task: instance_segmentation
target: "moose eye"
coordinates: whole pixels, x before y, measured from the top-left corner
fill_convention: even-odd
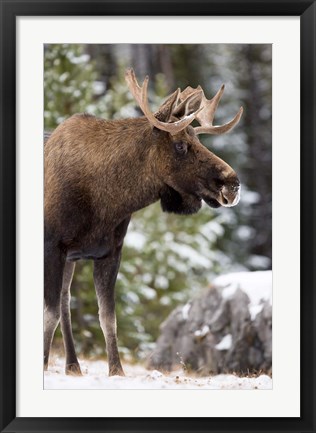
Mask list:
[[[181,155],[182,155],[186,154],[187,150],[187,144],[181,141],[180,142],[176,142],[174,143],[174,147],[177,153]]]

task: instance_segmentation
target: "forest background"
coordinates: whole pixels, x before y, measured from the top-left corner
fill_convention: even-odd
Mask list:
[[[219,136],[203,135],[199,137],[202,143],[234,168],[242,181],[241,202],[234,208],[211,209],[205,205],[198,214],[187,217],[163,213],[158,202],[134,214],[125,241],[121,265],[116,285],[116,293],[119,348],[122,356],[129,361],[142,360],[148,357],[159,334],[159,326],[175,307],[198,295],[210,285],[215,276],[228,272],[271,269],[272,261],[272,46],[265,44],[216,44],[212,45],[92,44],[50,44],[44,46],[44,126],[46,131],[51,131],[66,118],[78,112],[85,112],[109,119],[133,117],[142,115],[125,83],[124,74],[127,67],[133,67],[140,83],[149,74],[149,100],[153,111],[160,105],[164,98],[178,87],[201,85],[209,100],[224,82],[225,91],[215,117],[216,124],[225,123],[236,114],[240,106],[244,106],[244,114],[238,126],[230,134]],[[71,303],[74,335],[78,353],[92,358],[105,357],[104,338],[98,322],[98,310],[92,275],[92,261],[78,261],[73,283]],[[54,342],[55,351],[63,350],[59,331]]]

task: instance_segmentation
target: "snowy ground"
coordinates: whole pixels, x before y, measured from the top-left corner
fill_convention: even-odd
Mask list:
[[[66,376],[64,372],[64,360],[60,358],[55,358],[50,365],[48,371],[44,373],[44,388],[47,389],[212,389],[229,390],[233,389],[237,390],[262,389],[272,389],[272,379],[266,375],[261,375],[258,377],[239,377],[234,375],[224,374],[214,376],[202,377],[196,377],[187,375],[181,370],[164,374],[156,370],[150,371],[139,365],[124,365],[126,377],[115,376],[111,377],[107,377],[107,366],[105,362],[101,361],[87,361],[81,362],[81,368],[83,373],[83,377]]]
[[[219,276],[213,280],[212,285],[222,290],[222,296],[225,298],[231,298],[239,287],[244,293],[245,291],[250,300],[249,309],[252,321],[262,310],[264,301],[268,301],[272,306],[272,271],[255,271],[253,272],[239,272],[231,273]]]
[[[44,389],[223,389],[272,389],[272,379],[265,374],[258,377],[239,377],[235,375],[223,374],[215,376],[201,377],[186,374],[183,370],[166,373],[157,371],[147,370],[142,365],[129,365],[124,362],[125,377],[107,377],[108,367],[105,361],[81,361],[82,377],[66,376],[64,372],[65,359],[52,355],[48,371],[44,373]],[[213,282],[214,286],[222,290],[222,297],[231,297],[238,288],[246,292],[249,297],[250,302],[249,306],[252,319],[263,309],[263,300],[272,303],[272,271],[263,272],[242,272],[225,275],[216,278]],[[219,351],[224,349],[220,346]]]

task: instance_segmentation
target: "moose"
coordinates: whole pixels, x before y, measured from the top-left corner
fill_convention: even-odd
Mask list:
[[[130,91],[143,113],[143,117],[120,120],[107,120],[87,114],[75,114],[59,125],[46,140],[44,148],[44,307],[44,370],[48,368],[49,353],[54,334],[60,320],[66,355],[66,374],[81,375],[72,334],[70,308],[70,288],[76,261],[82,259],[92,259],[94,264],[93,276],[98,302],[100,324],[105,338],[110,375],[124,375],[117,346],[117,337],[114,288],[120,263],[123,241],[133,213],[159,200],[163,211],[184,215],[196,213],[201,207],[203,201],[212,208],[233,206],[238,203],[240,195],[240,182],[234,170],[225,162],[200,143],[198,134],[222,134],[228,132],[239,122],[243,111],[242,106],[231,122],[218,126],[213,124],[214,116],[224,90],[224,84],[212,99],[207,100],[201,87],[178,89],[168,97],[155,114],[151,111],[148,102],[148,75],[140,87],[133,69],[127,69],[125,78]],[[190,125],[195,119],[199,127]]]

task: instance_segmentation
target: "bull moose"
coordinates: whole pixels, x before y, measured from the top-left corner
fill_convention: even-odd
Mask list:
[[[100,324],[105,337],[109,367],[109,375],[124,375],[120,360],[117,344],[114,288],[120,263],[122,246],[131,216],[134,212],[159,200],[163,211],[184,215],[196,213],[201,207],[202,200],[215,209],[220,206],[231,207],[238,203],[240,195],[240,182],[234,170],[200,143],[198,134],[222,134],[231,130],[239,121],[243,111],[242,106],[232,121],[220,126],[213,125],[214,115],[224,90],[224,84],[211,100],[207,100],[201,87],[178,89],[168,97],[155,114],[150,110],[147,96],[148,76],[140,87],[133,70],[128,68],[125,78],[129,88],[143,113],[144,117],[119,120],[106,120],[87,114],[76,114],[59,125],[46,141],[44,149],[45,160],[44,239],[44,368],[47,369],[50,349],[55,330],[60,320],[66,355],[66,374],[81,374],[75,350],[71,326],[70,305],[70,288],[76,261],[80,259],[91,259],[94,263],[93,273],[98,302]],[[193,119],[198,122],[199,126],[191,126]]]

